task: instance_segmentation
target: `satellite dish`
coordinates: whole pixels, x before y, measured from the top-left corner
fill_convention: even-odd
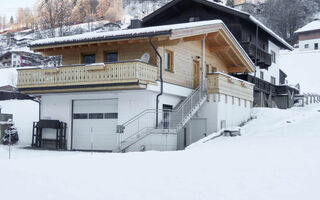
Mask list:
[[[146,63],[149,63],[150,58],[150,54],[147,52],[145,53],[141,56],[140,60]]]

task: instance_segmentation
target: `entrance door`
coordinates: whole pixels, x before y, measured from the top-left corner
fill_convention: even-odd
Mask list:
[[[92,150],[111,151],[116,148],[117,144],[117,136],[116,129],[118,121],[118,104],[117,99],[105,99],[101,100],[75,100],[73,107],[73,150]]]
[[[199,61],[194,60],[193,62],[194,70],[194,89],[198,88],[200,84],[200,65]]]

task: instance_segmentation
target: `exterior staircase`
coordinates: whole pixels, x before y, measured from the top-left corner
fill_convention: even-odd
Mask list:
[[[199,87],[195,90],[184,100],[178,104],[174,110],[161,110],[149,109],[145,110],[123,124],[117,127],[119,147],[116,151],[120,152],[124,152],[131,146],[142,140],[144,138],[151,134],[177,134],[179,130],[185,126],[188,122],[201,107],[207,99],[208,93],[208,89],[207,80],[204,80]],[[160,118],[158,125],[156,122],[157,115],[159,120]]]

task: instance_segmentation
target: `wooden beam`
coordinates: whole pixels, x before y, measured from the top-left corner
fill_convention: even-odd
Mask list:
[[[195,41],[204,39],[206,36],[207,35],[196,35],[198,36],[186,37],[188,38],[183,38],[183,41],[187,42],[190,41]]]
[[[230,46],[219,46],[217,47],[210,47],[210,49],[209,49],[211,53],[222,52],[228,51],[230,48]]]
[[[242,66],[238,66],[240,67],[228,67],[228,73],[242,73],[246,71],[246,67]]]

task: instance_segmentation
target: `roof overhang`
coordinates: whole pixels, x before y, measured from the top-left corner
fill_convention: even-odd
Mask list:
[[[253,72],[256,68],[249,57],[226,26],[221,20],[209,20],[211,21],[206,21],[169,25],[135,29],[126,30],[111,32],[104,35],[103,34],[90,38],[85,35],[79,35],[75,37],[69,37],[55,38],[47,40],[37,41],[30,47],[36,51],[44,51],[51,49],[67,48],[71,46],[92,45],[99,43],[118,42],[120,44],[134,40],[153,38],[154,40],[159,42],[167,40],[183,40],[190,41],[190,39],[199,40],[215,36],[213,35],[219,34],[222,39],[227,46],[229,51],[232,51],[234,56],[236,56],[239,62],[241,67],[232,72]],[[223,48],[218,46],[213,46],[213,48]]]
[[[143,18],[143,23],[147,22],[158,15],[164,12],[169,8],[176,6],[177,4],[182,2],[193,1],[201,4],[218,10],[232,15],[240,18],[256,25],[257,26],[277,42],[278,42],[281,47],[285,49],[291,50],[295,49],[283,39],[272,31],[272,30],[267,27],[258,20],[252,16],[248,13],[223,5],[219,4],[218,3],[206,0],[174,0],[147,16]]]

